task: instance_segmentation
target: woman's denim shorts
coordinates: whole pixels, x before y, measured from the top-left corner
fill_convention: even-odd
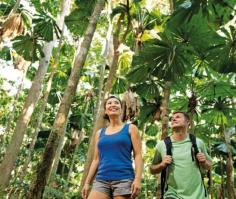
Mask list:
[[[130,195],[131,195],[131,187],[133,180],[126,180],[112,181],[98,180],[94,180],[93,187],[92,189],[96,191],[104,193],[110,197],[112,198],[113,196]]]

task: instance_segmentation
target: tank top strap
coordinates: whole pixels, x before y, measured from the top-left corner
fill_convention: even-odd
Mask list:
[[[124,133],[129,133],[129,124],[125,123],[123,128],[122,131],[126,132]]]
[[[100,134],[99,138],[103,136],[104,136],[104,135],[106,128],[102,128]]]

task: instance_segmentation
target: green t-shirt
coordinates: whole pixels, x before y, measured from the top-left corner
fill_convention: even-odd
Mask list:
[[[205,191],[201,177],[201,174],[199,168],[196,163],[196,161],[192,161],[191,150],[192,144],[188,136],[185,140],[181,141],[175,141],[171,138],[172,144],[172,161],[171,165],[167,168],[167,180],[168,188],[164,195],[164,198],[169,197],[180,199],[206,199],[205,195]],[[159,141],[157,144],[155,156],[152,164],[159,164],[162,160],[166,154],[166,147],[164,141]],[[211,159],[207,152],[204,142],[198,138],[196,140],[199,151],[206,155],[206,159],[211,161]]]

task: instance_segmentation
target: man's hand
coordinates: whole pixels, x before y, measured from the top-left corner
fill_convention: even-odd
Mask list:
[[[206,157],[204,153],[199,152],[196,156],[198,161],[199,161],[200,164],[205,164],[206,162]]]
[[[172,156],[168,155],[166,155],[163,159],[161,163],[162,167],[165,168],[172,163]]]
[[[200,153],[197,154],[196,157],[199,162],[199,164],[201,167],[202,168],[206,170],[209,170],[211,168],[212,162],[209,160],[207,160],[205,154],[200,152]]]

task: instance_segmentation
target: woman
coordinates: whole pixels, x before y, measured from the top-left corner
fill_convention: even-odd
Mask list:
[[[121,120],[121,102],[116,96],[110,96],[105,102],[104,107],[106,116],[108,117],[109,125],[105,128],[100,129],[96,134],[96,143],[94,159],[92,163],[82,191],[82,197],[85,199],[123,199],[128,199],[136,197],[139,194],[141,186],[141,179],[143,164],[141,150],[141,139],[137,127],[132,124],[123,124]],[[89,186],[96,172],[97,172],[92,189],[88,197]],[[135,174],[132,165],[132,159],[131,155],[133,151],[135,167]]]

